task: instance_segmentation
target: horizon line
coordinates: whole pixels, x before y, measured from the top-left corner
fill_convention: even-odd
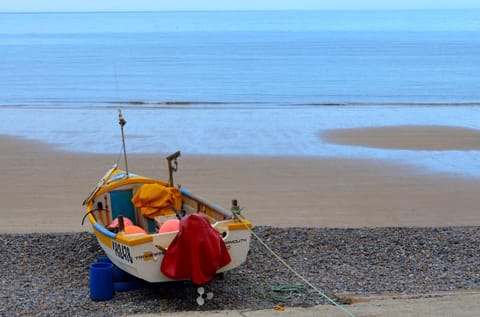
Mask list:
[[[60,13],[64,14],[83,13],[150,13],[183,12],[262,12],[279,12],[286,11],[333,12],[356,12],[377,11],[382,12],[405,11],[455,11],[476,10],[480,10],[480,6],[478,7],[448,8],[392,8],[388,9],[382,8],[367,8],[369,9],[357,8],[343,9],[339,8],[335,9],[334,8],[326,9],[301,9],[297,8],[283,9],[264,9],[260,8],[256,9],[250,9],[246,8],[242,9],[188,9],[148,10],[69,10],[52,10],[30,11],[0,11],[0,14],[29,14]]]

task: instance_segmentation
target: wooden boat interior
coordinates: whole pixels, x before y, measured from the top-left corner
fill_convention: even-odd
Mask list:
[[[183,188],[179,189],[181,193],[182,207],[177,213],[173,212],[167,215],[162,216],[158,216],[153,219],[145,217],[141,212],[140,208],[136,208],[132,202],[132,198],[144,183],[136,183],[123,186],[101,193],[93,199],[91,208],[93,216],[98,224],[106,228],[116,219],[120,216],[127,218],[136,226],[142,229],[145,232],[125,233],[123,234],[133,237],[147,234],[154,236],[155,244],[167,247],[178,231],[159,233],[160,226],[168,220],[180,218],[188,214],[199,213],[203,214],[224,238],[228,235],[229,229],[234,221],[232,213],[226,210],[222,207],[192,194]]]

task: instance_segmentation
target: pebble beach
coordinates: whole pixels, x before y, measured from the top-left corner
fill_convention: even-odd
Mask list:
[[[113,300],[96,303],[89,298],[89,265],[95,262],[102,253],[92,233],[84,232],[73,233],[0,234],[0,246],[2,262],[6,264],[1,266],[0,316],[118,316],[131,314],[236,309],[270,309],[276,305],[308,307],[327,303],[316,292],[308,288],[296,277],[284,267],[253,237],[247,262],[238,268],[213,281],[205,287],[214,294],[214,298],[203,306],[196,305],[196,286],[189,284],[173,285],[122,292],[117,292]],[[480,243],[480,227],[399,227],[346,229],[326,228],[281,228],[258,226],[253,230],[293,268],[328,295],[342,303],[348,304],[349,296],[366,296],[378,294],[419,294],[449,291],[480,290]]]

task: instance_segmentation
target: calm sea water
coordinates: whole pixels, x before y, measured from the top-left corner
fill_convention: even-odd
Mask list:
[[[179,149],[191,154],[295,155],[304,156],[349,156],[401,160],[435,169],[480,175],[475,152],[435,152],[376,150],[325,144],[317,135],[324,129],[351,127],[408,124],[448,125],[480,129],[480,11],[387,11],[331,12],[284,11],[272,12],[191,12],[0,14],[0,133],[18,136],[58,144],[61,149],[85,152],[118,152],[120,145],[115,109],[122,108],[126,116],[129,153],[167,152]]]

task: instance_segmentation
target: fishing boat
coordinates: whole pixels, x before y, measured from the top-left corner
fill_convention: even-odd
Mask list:
[[[191,281],[195,284],[202,285],[212,280],[217,274],[231,270],[242,264],[246,259],[249,248],[252,223],[242,216],[237,201],[233,199],[230,211],[206,199],[192,193],[182,186],[174,186],[173,174],[178,168],[178,159],[182,153],[178,151],[166,157],[168,165],[169,177],[168,182],[134,174],[128,171],[127,157],[125,149],[124,126],[126,122],[119,110],[119,122],[121,127],[125,165],[125,170],[120,169],[116,163],[100,180],[82,204],[87,207],[84,219],[88,219],[99,244],[113,264],[122,270],[145,281],[154,283],[176,281]]]

